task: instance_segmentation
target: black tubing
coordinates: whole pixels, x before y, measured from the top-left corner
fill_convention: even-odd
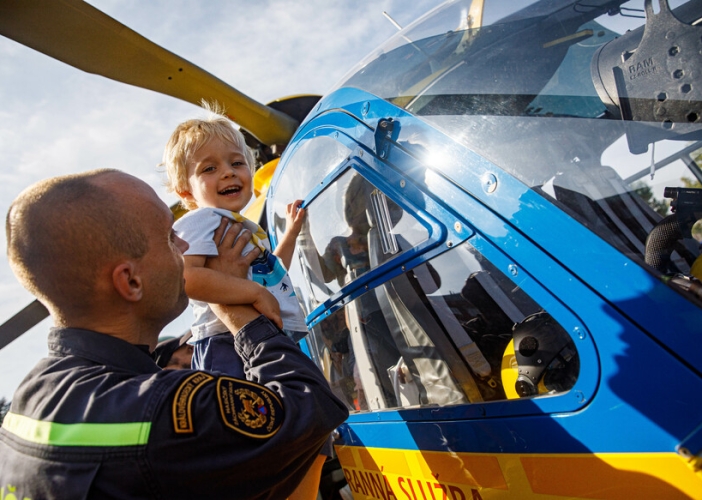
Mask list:
[[[670,261],[670,257],[677,241],[683,239],[683,236],[676,213],[666,217],[657,224],[651,231],[647,237],[645,251],[645,263],[657,269],[659,272],[665,272]]]

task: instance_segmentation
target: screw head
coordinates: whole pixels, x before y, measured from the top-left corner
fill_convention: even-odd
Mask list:
[[[482,186],[484,191],[489,194],[494,192],[497,187],[497,179],[495,175],[491,173],[485,173],[481,178]]]

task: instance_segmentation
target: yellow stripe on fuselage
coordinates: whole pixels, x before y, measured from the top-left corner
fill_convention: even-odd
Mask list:
[[[675,453],[532,454],[485,454],[437,452],[337,446],[336,450],[346,478],[356,500],[376,499],[439,500],[538,499],[580,498],[609,500],[678,499],[702,499],[702,477],[689,468],[684,460]]]

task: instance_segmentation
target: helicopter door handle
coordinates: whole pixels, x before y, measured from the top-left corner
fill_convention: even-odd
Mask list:
[[[376,153],[380,158],[384,159],[388,157],[390,148],[390,144],[395,138],[396,140],[399,130],[399,123],[391,118],[383,118],[379,120],[375,133],[375,139]]]

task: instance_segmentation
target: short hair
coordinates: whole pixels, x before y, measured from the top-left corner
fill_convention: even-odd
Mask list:
[[[243,152],[252,174],[255,172],[255,160],[253,154],[246,144],[244,136],[223,113],[225,112],[218,105],[203,102],[203,107],[210,113],[205,119],[192,119],[179,124],[169,139],[164,151],[162,164],[165,168],[167,176],[166,188],[170,192],[185,192],[190,190],[187,177],[187,166],[196,152],[213,138],[217,138],[226,143],[232,144]],[[197,208],[195,204],[182,199],[180,203],[188,209]]]
[[[99,269],[107,263],[118,258],[142,258],[148,250],[148,241],[139,221],[139,215],[126,208],[127,204],[107,189],[92,182],[95,178],[122,172],[115,170],[102,169],[83,173],[57,177],[38,182],[22,192],[11,204],[6,220],[7,253],[10,265],[20,282],[51,309],[52,305],[61,311],[74,311],[89,308],[94,294]]]

